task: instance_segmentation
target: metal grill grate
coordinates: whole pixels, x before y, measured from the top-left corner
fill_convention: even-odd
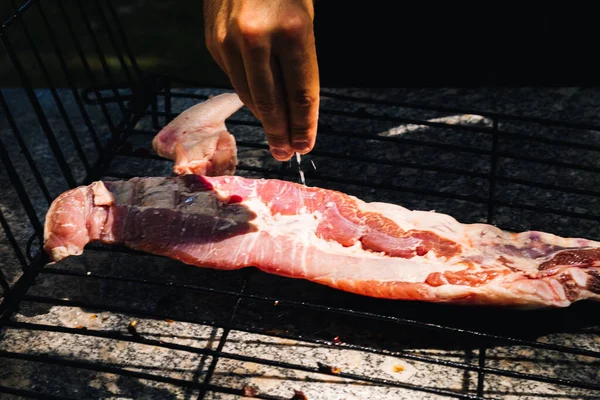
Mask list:
[[[0,284],[2,288],[0,354],[4,371],[0,375],[1,393],[42,398],[104,397],[110,395],[216,399],[245,393],[263,399],[289,399],[303,391],[308,398],[445,398],[484,399],[526,396],[533,398],[595,398],[599,388],[596,304],[580,303],[563,310],[520,312],[377,300],[339,292],[307,282],[266,275],[254,269],[229,272],[197,268],[120,247],[89,245],[84,255],[50,266],[40,248],[44,214],[51,200],[70,187],[100,179],[125,179],[142,175],[171,175],[172,162],[152,154],[150,140],[175,115],[219,89],[184,89],[201,86],[175,78],[145,75],[135,62],[116,11],[109,1],[55,1],[49,4],[31,0],[13,7],[0,32],[6,55],[20,80],[21,88],[0,90],[0,154],[4,167],[0,179],[4,189],[0,198],[1,249],[9,256],[0,261]],[[538,229],[560,234],[598,239],[600,193],[597,189],[600,126],[446,107],[417,105],[387,98],[385,92],[323,90],[318,145],[302,162],[307,184],[340,190],[368,201],[383,201],[450,214],[463,222],[488,222],[510,230]],[[240,176],[298,180],[298,164],[275,162],[270,156],[259,124],[244,108],[227,121],[239,146]],[[77,70],[90,82],[85,91],[75,86]],[[43,81],[44,90],[34,90],[33,78]],[[52,52],[40,51],[44,42]],[[67,57],[74,54],[77,68]]]

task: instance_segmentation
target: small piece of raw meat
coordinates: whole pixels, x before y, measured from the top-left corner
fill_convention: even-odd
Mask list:
[[[174,172],[179,175],[188,174],[199,174],[208,176],[233,175],[237,165],[237,150],[234,136],[229,133],[225,125],[225,120],[241,108],[243,104],[236,93],[225,93],[213,97],[201,103],[195,105],[185,110],[164,127],[153,139],[152,146],[158,155],[175,161]]]
[[[512,306],[531,308],[551,306],[564,307],[583,299],[600,300],[600,243],[584,239],[559,237],[548,233],[534,231],[511,233],[486,224],[462,224],[450,216],[434,212],[412,211],[394,204],[367,202],[341,192],[272,179],[250,179],[237,176],[208,177],[185,175],[176,177],[133,178],[127,181],[100,181],[64,192],[52,203],[46,217],[44,247],[54,262],[72,255],[80,255],[88,242],[125,245],[130,248],[168,257],[196,266],[230,270],[253,266],[263,271],[288,277],[305,279],[345,291],[378,298]]]

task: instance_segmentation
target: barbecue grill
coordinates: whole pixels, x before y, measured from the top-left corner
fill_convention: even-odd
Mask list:
[[[44,215],[51,201],[65,190],[97,180],[171,175],[173,162],[154,155],[150,142],[158,130],[186,108],[226,89],[206,87],[174,77],[147,74],[137,63],[111,1],[28,1],[14,10],[0,30],[6,55],[20,79],[21,88],[0,90],[1,225],[0,394],[36,398],[183,398],[226,399],[244,396],[264,399],[435,398],[485,399],[506,398],[600,398],[598,305],[583,301],[561,310],[520,311],[379,300],[345,293],[305,281],[269,275],[252,268],[236,271],[223,271],[194,267],[169,259],[114,246],[89,245],[83,255],[51,265],[41,249]],[[344,191],[368,201],[393,202],[409,208],[445,212],[463,222],[486,222],[514,231],[533,229],[598,240],[600,126],[577,116],[571,120],[502,113],[495,97],[478,107],[440,106],[440,102],[406,101],[408,91],[323,90],[317,147],[300,162],[278,163],[270,155],[260,124],[244,107],[226,122],[238,143],[240,164],[236,175],[299,181],[299,167],[304,172],[306,184]],[[82,65],[89,86],[75,88],[72,62]],[[421,97],[452,102],[459,94],[430,91]],[[49,56],[38,51],[39,40],[47,41],[54,52]],[[35,90],[31,74],[36,72],[48,89]],[[42,24],[43,38],[32,34],[31,24]],[[48,63],[58,66],[61,76],[50,75]],[[58,40],[57,29],[65,31],[69,41]],[[70,48],[79,56],[75,61],[65,58]]]

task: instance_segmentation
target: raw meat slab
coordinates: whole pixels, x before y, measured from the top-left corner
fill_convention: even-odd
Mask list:
[[[523,308],[564,307],[584,299],[598,300],[600,296],[600,243],[582,238],[564,238],[548,233],[533,231],[517,233],[507,232],[486,224],[463,224],[448,215],[433,212],[412,211],[395,204],[367,202],[340,192],[272,179],[252,179],[235,176],[212,177],[189,174],[183,176],[136,178],[126,181],[99,181],[67,191],[54,200],[46,216],[44,247],[54,263],[82,252],[88,243],[122,244],[130,248],[172,258],[194,266],[231,270],[248,267],[283,276],[308,280],[356,294],[389,299],[519,307]]]

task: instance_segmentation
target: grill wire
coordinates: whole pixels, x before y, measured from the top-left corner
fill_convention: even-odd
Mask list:
[[[181,90],[179,86],[204,87],[182,79],[144,74],[132,54],[115,7],[108,1],[81,2],[56,0],[50,5],[31,0],[13,6],[0,31],[1,40],[23,88],[18,91],[32,106],[29,112],[10,106],[16,91],[0,90],[2,182],[9,190],[0,197],[0,219],[10,257],[1,265],[0,354],[4,366],[44,371],[47,366],[81,372],[85,390],[95,373],[143,384],[161,398],[161,383],[197,399],[247,393],[241,383],[278,370],[285,389],[275,386],[252,394],[259,399],[291,399],[303,376],[317,385],[345,383],[368,393],[401,393],[409,397],[431,395],[441,398],[490,399],[513,395],[592,399],[600,387],[596,370],[600,353],[595,345],[597,305],[578,303],[566,309],[522,312],[385,301],[354,296],[303,282],[268,276],[253,269],[224,272],[182,266],[175,262],[117,246],[88,245],[84,255],[53,266],[40,249],[44,215],[50,202],[63,190],[98,179],[127,179],[138,175],[169,175],[172,163],[149,151],[151,137],[180,112],[220,90]],[[388,201],[420,209],[424,203],[465,221],[495,224],[505,229],[520,230],[533,226],[560,234],[600,238],[595,226],[600,193],[593,184],[579,185],[573,175],[538,180],[537,171],[561,170],[594,176],[600,172],[599,164],[567,155],[600,152],[599,126],[386,100],[379,96],[359,98],[340,91],[324,90],[317,148],[302,160],[317,167],[303,167],[307,184],[346,191],[367,200]],[[227,121],[240,149],[239,175],[298,181],[298,165],[271,161],[257,121],[244,110]],[[77,386],[57,374],[48,381],[25,388],[0,375],[0,392],[36,398],[78,398]],[[129,347],[155,350],[164,371],[144,365],[149,354],[127,353],[129,368],[109,354]],[[76,86],[68,46],[75,55],[90,86],[81,92]],[[369,360],[394,361],[405,370],[394,374],[369,369]],[[32,64],[53,100],[41,99],[26,68],[27,62]],[[476,124],[450,122],[439,117],[468,114],[478,117]],[[176,370],[188,357],[201,361],[192,374]],[[563,332],[578,337],[577,345],[545,336]],[[85,318],[106,322],[106,328],[73,324]],[[369,130],[368,126],[409,127],[398,133]],[[68,347],[72,344],[101,346],[79,354]],[[532,168],[529,178],[511,176],[511,169]],[[39,51],[38,40],[46,40],[53,52],[50,57]],[[437,179],[459,180],[459,187],[435,185]],[[445,158],[466,160],[463,167],[446,166]],[[579,199],[571,208],[563,207],[556,198]],[[44,26],[42,39],[29,30],[34,23]],[[27,112],[37,116],[35,125],[20,122]],[[185,340],[170,326],[196,333]],[[168,351],[186,355],[174,362]],[[51,61],[62,75],[50,75]],[[419,134],[419,130],[441,133],[441,141],[433,133]],[[559,132],[551,135],[538,135],[536,131]],[[523,143],[521,152],[509,143]]]

